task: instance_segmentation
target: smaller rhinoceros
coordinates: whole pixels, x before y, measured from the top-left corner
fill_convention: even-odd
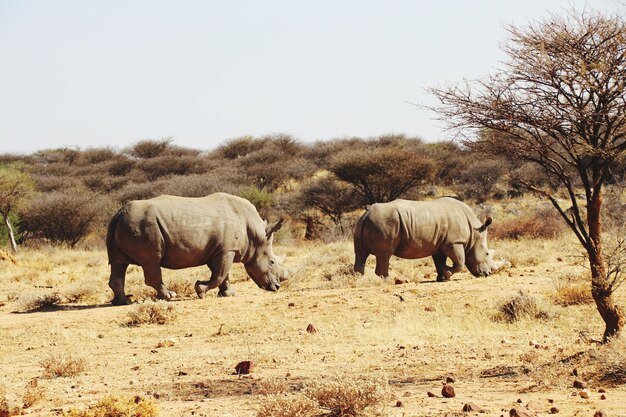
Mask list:
[[[118,211],[109,224],[106,243],[111,272],[109,284],[114,293],[113,305],[130,304],[125,292],[125,274],[129,264],[134,264],[142,267],[146,284],[154,288],[159,299],[168,299],[177,296],[163,284],[161,268],[178,269],[207,265],[212,272],[209,281],[197,281],[195,287],[197,295],[202,299],[207,290],[219,287],[219,296],[235,295],[229,281],[229,272],[233,262],[242,262],[248,274],[260,288],[270,291],[277,291],[286,272],[272,253],[272,234],[282,226],[282,220],[270,226],[261,218],[253,205],[247,200],[224,193],[216,193],[202,198],[188,198],[164,195],[151,199],[128,202]]]
[[[377,276],[388,277],[389,261],[392,255],[406,259],[414,259],[432,256],[437,272],[437,281],[446,281],[465,265],[474,276],[487,276],[505,263],[493,261],[494,250],[489,250],[487,246],[487,229],[493,220],[489,216],[484,224],[480,222],[469,206],[453,198],[446,197],[431,201],[412,201],[399,199],[391,202],[373,204],[360,218],[354,231],[355,272],[363,274],[367,257],[372,253],[376,258],[376,271]],[[446,265],[447,258],[452,259],[452,267]]]

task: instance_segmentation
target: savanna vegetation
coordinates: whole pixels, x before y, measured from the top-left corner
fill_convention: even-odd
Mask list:
[[[179,147],[170,139],[144,139],[126,148],[48,149],[26,155],[0,154],[0,245],[0,316],[4,339],[0,351],[5,379],[0,382],[0,417],[33,412],[42,415],[158,415],[255,415],[259,416],[458,415],[468,402],[477,401],[491,414],[550,413],[589,415],[602,404],[616,415],[624,414],[626,374],[623,338],[618,337],[623,326],[625,249],[626,105],[626,25],[621,17],[593,13],[558,17],[523,28],[510,27],[509,64],[490,78],[461,86],[432,90],[441,101],[441,116],[468,136],[461,142],[430,143],[403,135],[335,139],[306,144],[286,134],[230,139],[211,151]],[[276,295],[257,290],[238,264],[230,276],[241,290],[236,298],[196,300],[192,283],[206,275],[206,268],[168,272],[164,279],[181,298],[173,302],[153,302],[154,292],[144,284],[140,268],[129,267],[127,287],[139,305],[103,309],[110,299],[104,239],[109,218],[127,201],[165,194],[194,197],[222,191],[250,199],[264,218],[286,217],[287,225],[276,235],[276,252],[285,256],[293,274]],[[465,274],[446,284],[435,283],[432,260],[393,260],[388,281],[375,276],[370,258],[364,276],[352,274],[351,234],[355,220],[368,205],[400,198],[427,199],[450,195],[469,203],[481,219],[491,215],[490,242],[510,264],[492,277],[471,279]],[[240,359],[256,364],[252,377],[231,373]],[[457,387],[457,396],[443,399],[442,383]]]

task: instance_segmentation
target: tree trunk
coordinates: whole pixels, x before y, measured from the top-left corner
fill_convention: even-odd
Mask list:
[[[304,239],[311,240],[315,237],[315,232],[314,221],[312,217],[308,217],[305,219],[306,227]]]
[[[624,313],[621,307],[615,304],[612,297],[614,289],[608,279],[603,255],[601,234],[602,228],[601,216],[602,198],[602,192],[598,191],[588,204],[587,209],[587,216],[589,231],[589,236],[592,242],[592,246],[587,248],[589,259],[592,278],[591,283],[592,295],[598,310],[605,324],[605,331],[603,337],[604,344],[614,337],[619,337],[624,324]]]
[[[5,225],[7,229],[9,239],[11,247],[13,253],[17,253],[17,245],[14,236],[13,230],[9,219],[8,216],[3,216]]]

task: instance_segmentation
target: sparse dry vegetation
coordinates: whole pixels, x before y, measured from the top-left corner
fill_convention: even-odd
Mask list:
[[[546,308],[541,300],[537,296],[531,295],[520,290],[515,296],[505,299],[498,304],[496,312],[492,318],[496,321],[500,321],[509,323],[513,323],[523,319],[527,319],[544,320],[549,319],[552,315]]]
[[[84,358],[68,353],[64,353],[65,354],[50,355],[41,361],[40,365],[43,369],[43,378],[53,378],[70,377],[75,376],[86,370],[87,362]]]
[[[159,410],[156,404],[151,401],[140,396],[128,397],[124,397],[109,395],[96,403],[83,410],[73,408],[68,411],[63,413],[63,417],[157,417],[159,414]]]
[[[17,304],[15,308],[16,312],[24,313],[58,307],[62,300],[60,295],[56,293],[47,293],[36,291],[31,291],[29,292],[25,292],[19,295]]]
[[[146,301],[140,304],[134,305],[128,313],[128,320],[124,323],[126,326],[133,327],[149,324],[156,324],[163,325],[173,322],[177,316],[176,310],[173,304],[162,301]]]
[[[261,406],[256,415],[258,417],[313,417],[321,415],[318,403],[312,399],[300,393],[296,394],[268,395],[261,400]]]
[[[29,408],[35,405],[43,400],[45,395],[45,391],[43,387],[39,383],[37,378],[33,378],[32,380],[27,383],[24,392],[22,399],[23,404],[23,408]]]

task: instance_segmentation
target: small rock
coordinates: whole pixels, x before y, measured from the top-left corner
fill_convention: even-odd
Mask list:
[[[429,312],[435,312],[436,310],[436,308],[430,306],[426,306],[424,309],[424,311]]]
[[[446,383],[454,383],[456,382],[455,378],[451,376],[447,376],[446,379]]]
[[[309,324],[306,329],[307,332],[310,333],[316,333],[317,331],[316,327],[312,324]]]
[[[432,398],[437,396],[433,393],[434,392],[428,391],[427,394],[427,396]]]
[[[288,305],[288,307],[294,307],[295,305],[295,303],[294,302],[290,302]]]
[[[589,392],[587,390],[583,390],[579,392],[579,396],[582,398],[587,399],[589,398]]]
[[[516,402],[520,404],[523,402],[522,399],[517,399],[517,401]]]
[[[588,386],[584,382],[579,380],[575,380],[573,383],[573,387],[577,389],[581,389],[581,390],[586,388]]]
[[[559,409],[556,407],[551,407],[549,411],[550,414],[557,414],[559,413]]]
[[[396,277],[394,281],[395,285],[401,285],[409,283],[409,280],[405,278],[400,277]]]
[[[243,361],[239,363],[238,363],[235,368],[235,373],[238,375],[245,375],[249,374],[252,370],[255,364],[251,361]]]
[[[578,372],[576,368],[575,367],[572,371],[572,375],[574,376],[578,376]]]
[[[403,405],[402,401],[398,400],[395,405],[395,407],[403,407]]]
[[[606,390],[603,388],[599,388],[598,391],[598,393],[606,393]]]
[[[606,398],[606,395],[602,394],[600,397],[601,400],[606,400],[607,396]]]
[[[476,404],[472,402],[470,402],[465,404],[464,405],[462,411],[467,412],[476,412],[483,413],[485,410]]]
[[[602,410],[598,410],[594,413],[594,417],[606,417],[608,416],[606,412]]]
[[[441,393],[443,397],[448,398],[452,398],[456,396],[454,388],[450,385],[447,384],[443,386],[442,391]]]
[[[514,406],[509,412],[509,416],[512,417],[534,417],[534,413],[530,412],[530,411],[525,409],[522,407],[518,406]]]

